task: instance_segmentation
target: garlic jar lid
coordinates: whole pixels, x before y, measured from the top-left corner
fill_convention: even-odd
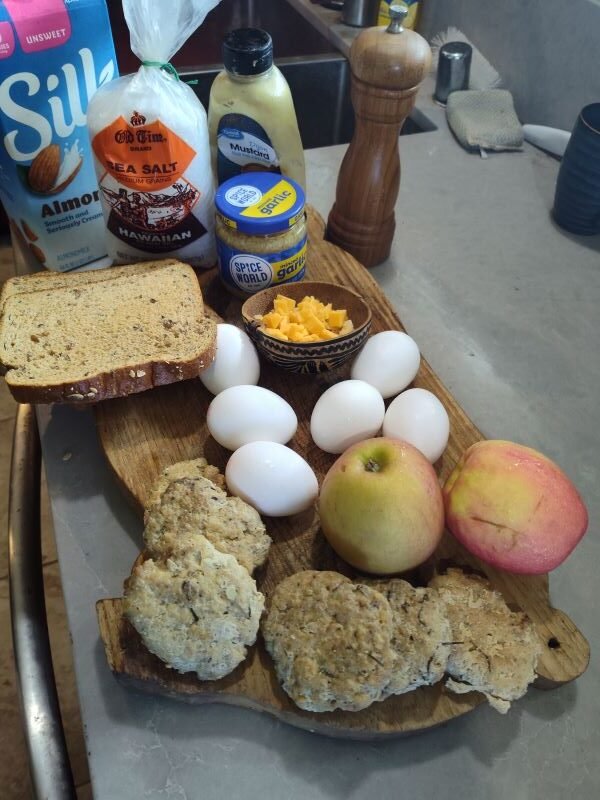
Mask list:
[[[295,225],[304,212],[305,198],[303,190],[300,185],[290,178],[271,172],[247,172],[229,179],[218,187],[215,198],[215,205],[225,224],[244,233],[258,235],[268,235],[286,230]]]

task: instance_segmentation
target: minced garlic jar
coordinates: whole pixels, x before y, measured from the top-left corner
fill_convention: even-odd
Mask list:
[[[217,248],[221,280],[232,293],[245,297],[270,286],[303,280],[305,272],[307,232],[303,190],[294,180],[277,174],[256,172],[232,177],[218,188],[215,200],[217,212],[216,219]]]

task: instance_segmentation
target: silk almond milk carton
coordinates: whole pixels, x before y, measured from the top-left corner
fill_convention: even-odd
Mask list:
[[[0,0],[0,198],[10,219],[12,233],[40,264],[52,270],[67,271],[99,259],[106,254],[105,231],[97,181],[86,126],[86,114],[89,101],[99,86],[115,77],[118,71],[105,0]]]

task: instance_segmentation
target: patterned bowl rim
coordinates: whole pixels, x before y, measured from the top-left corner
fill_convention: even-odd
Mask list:
[[[347,342],[353,338],[358,338],[358,335],[370,327],[372,321],[369,319],[362,325],[349,333],[334,339],[315,342],[295,342],[282,340],[259,331],[257,326],[252,322],[248,322],[244,321],[247,329],[251,328],[251,335],[256,336],[261,343],[275,343],[279,346],[291,346],[300,348],[306,351],[307,353],[318,348],[328,347],[333,345]]]
[[[370,307],[362,297],[356,292],[346,287],[326,281],[307,281],[308,284],[319,284],[323,286],[333,286],[338,289],[343,289],[352,294],[359,299],[366,309],[367,313],[367,317],[363,323],[345,335],[337,337],[334,339],[315,342],[297,342],[285,341],[268,335],[263,332],[258,330],[259,323],[248,315],[244,310],[245,305],[251,300],[257,297],[261,292],[256,293],[246,300],[242,306],[241,313],[242,319],[246,328],[251,335],[256,336],[259,341],[267,343],[274,342],[285,347],[287,345],[304,349],[308,352],[311,350],[345,342],[369,328],[372,322],[372,313]],[[264,292],[269,291],[272,287],[262,290]]]

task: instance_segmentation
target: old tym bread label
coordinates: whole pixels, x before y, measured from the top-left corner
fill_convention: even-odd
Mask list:
[[[195,151],[159,120],[147,125],[143,116],[134,111],[129,123],[121,116],[94,137],[92,144],[96,156],[110,174],[122,184],[129,187],[152,191],[172,184],[181,178],[195,156]]]
[[[146,252],[167,252],[190,243],[204,235],[207,230],[191,212],[200,199],[201,192],[183,176],[197,154],[190,146],[159,119],[147,125],[145,116],[134,110],[128,121],[121,115],[93,137],[92,146],[97,159],[105,170],[99,181],[104,198],[111,210],[107,222],[108,230],[118,238]]]

